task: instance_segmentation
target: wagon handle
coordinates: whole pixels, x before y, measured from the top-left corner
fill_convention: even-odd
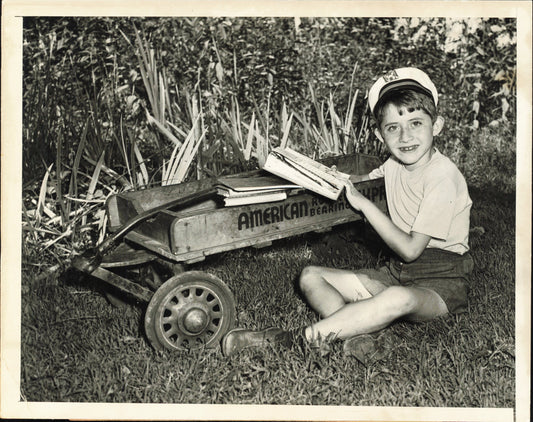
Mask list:
[[[177,206],[184,207],[206,199],[217,193],[217,189],[214,187],[207,189],[184,196],[162,204],[156,207],[147,210],[130,219],[124,224],[114,233],[106,238],[97,246],[89,249],[80,255],[76,256],[72,261],[72,266],[84,272],[89,273],[93,272],[100,264],[103,256],[113,248],[120,239],[137,225],[146,220],[152,217],[161,211],[169,209]]]

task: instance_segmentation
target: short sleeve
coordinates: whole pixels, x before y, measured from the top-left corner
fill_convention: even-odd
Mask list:
[[[379,179],[379,178],[383,178],[385,173],[384,170],[384,165],[381,165],[381,166],[375,169],[368,174],[370,180]]]
[[[418,214],[410,230],[420,233],[425,234],[437,239],[445,240],[448,236],[454,216],[454,212],[457,198],[457,187],[452,179],[447,177],[434,180],[430,180],[424,188],[424,194],[420,206]]]

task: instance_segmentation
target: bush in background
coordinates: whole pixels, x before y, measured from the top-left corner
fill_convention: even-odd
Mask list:
[[[172,149],[161,142],[160,135],[149,129],[143,110],[149,106],[136,55],[139,47],[134,41],[137,28],[154,53],[155,59],[168,81],[168,96],[197,96],[199,109],[215,112],[205,114],[205,119],[213,121],[207,137],[223,139],[227,136],[222,129],[224,117],[238,104],[240,119],[248,123],[253,111],[262,114],[263,133],[269,128],[273,143],[278,142],[281,135],[280,116],[285,105],[286,112],[295,111],[315,125],[320,125],[313,99],[319,104],[333,94],[337,110],[348,110],[354,87],[361,89],[352,126],[360,128],[365,110],[364,93],[376,76],[389,69],[400,66],[419,66],[428,72],[440,90],[442,112],[448,123],[446,142],[456,146],[457,138],[467,151],[479,128],[488,126],[505,136],[514,133],[516,112],[516,26],[514,20],[506,19],[370,18],[321,18],[303,19],[281,18],[26,18],[24,25],[24,153],[25,169],[45,168],[56,159],[56,148],[62,140],[66,163],[85,129],[89,138],[86,147],[96,161],[105,143],[110,150],[105,161],[109,167],[123,171],[120,142],[136,139],[146,148],[155,168],[162,163],[157,154],[168,155]],[[170,123],[192,103],[177,100],[177,109],[167,114]],[[302,129],[294,124],[294,143],[302,143]],[[503,144],[514,143],[514,139],[502,139]]]

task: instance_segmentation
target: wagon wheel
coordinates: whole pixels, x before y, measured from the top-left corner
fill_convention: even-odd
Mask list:
[[[145,331],[148,339],[156,350],[188,350],[203,347],[215,347],[226,332],[233,327],[235,316],[235,304],[233,295],[225,283],[218,278],[208,273],[197,271],[189,271],[174,276],[165,282],[155,293],[149,303],[145,316]]]

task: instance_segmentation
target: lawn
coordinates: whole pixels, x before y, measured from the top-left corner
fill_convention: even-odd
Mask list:
[[[399,322],[388,329],[388,351],[384,358],[366,367],[342,353],[342,343],[334,343],[332,353],[326,356],[308,348],[248,350],[228,360],[216,349],[187,352],[154,352],[142,332],[143,308],[132,302],[119,307],[111,306],[94,280],[75,272],[68,272],[57,278],[37,279],[34,262],[25,262],[22,274],[21,398],[30,402],[70,402],[268,404],[376,406],[471,407],[514,407],[515,403],[515,262],[515,195],[471,188],[473,198],[471,244],[476,267],[472,276],[468,312],[417,325]],[[253,328],[272,326],[295,329],[317,318],[298,294],[295,282],[302,267],[312,264],[352,268],[376,265],[382,256],[383,247],[363,224],[355,223],[350,227],[341,227],[327,234],[310,234],[276,242],[269,248],[240,250],[214,256],[190,268],[215,274],[227,283],[236,297],[238,325]]]

